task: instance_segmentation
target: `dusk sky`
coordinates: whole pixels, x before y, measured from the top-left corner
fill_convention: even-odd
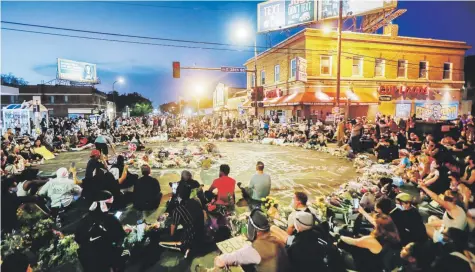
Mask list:
[[[63,58],[93,63],[97,64],[98,75],[102,83],[96,87],[102,91],[109,92],[115,79],[121,75],[125,80],[125,84],[121,85],[116,84],[116,88],[120,93],[137,91],[153,101],[155,106],[175,99],[177,94],[188,97],[197,81],[206,86],[209,96],[217,82],[222,82],[230,86],[245,87],[245,74],[227,74],[219,72],[182,71],[180,80],[172,78],[171,61],[180,61],[182,66],[201,66],[205,67],[240,66],[253,55],[247,47],[238,47],[244,52],[195,49],[120,43],[108,41],[90,40],[2,30],[1,37],[1,73],[10,73],[23,78],[32,84],[50,81],[56,77],[56,58]],[[239,21],[247,21],[255,30],[258,2],[224,2],[220,1],[200,2],[163,2],[1,2],[1,20],[6,21],[94,31],[175,39],[223,43],[235,43],[232,34],[232,26]],[[459,2],[399,1],[398,7],[409,10],[393,23],[399,24],[399,35],[405,36],[464,41],[473,46],[475,45],[475,2],[471,1]],[[205,47],[221,47],[216,45],[194,44],[154,40],[145,40],[80,33],[5,24],[1,27],[65,34],[166,44]],[[286,36],[277,32],[271,35],[272,45],[280,41]],[[266,46],[265,35],[259,35],[258,45]],[[473,47],[466,55],[475,54]],[[300,29],[292,29],[292,34]]]

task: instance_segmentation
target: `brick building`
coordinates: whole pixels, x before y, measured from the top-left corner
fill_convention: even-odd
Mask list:
[[[19,94],[14,103],[19,103],[32,100],[35,101],[39,99],[44,106],[48,109],[50,116],[67,117],[79,116],[86,117],[92,113],[92,110],[107,110],[107,95],[93,87],[87,86],[48,85],[28,85],[28,86],[19,86]]]
[[[340,107],[343,111],[349,111],[349,117],[365,116],[374,117],[377,112],[394,116],[405,117],[416,112],[425,113],[423,109],[429,110],[442,108],[446,115],[448,105],[456,107],[458,112],[469,112],[470,105],[462,101],[464,54],[470,47],[464,42],[402,37],[397,35],[397,25],[391,25],[384,30],[390,30],[385,35],[350,32],[342,32]],[[259,109],[259,114],[278,114],[284,120],[293,117],[319,118],[330,113],[335,102],[337,79],[337,31],[326,33],[322,30],[307,28],[260,54],[257,59],[258,85],[264,87],[264,107]],[[254,86],[254,74],[247,74],[247,90]],[[300,57],[307,61],[307,67],[299,71],[299,63]],[[254,70],[254,58],[245,63],[246,69]]]

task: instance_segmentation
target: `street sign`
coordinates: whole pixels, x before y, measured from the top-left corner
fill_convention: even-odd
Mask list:
[[[298,81],[307,82],[307,60],[301,57],[297,57],[296,60],[296,69],[297,67],[296,76],[296,80]]]
[[[379,98],[380,101],[390,101],[392,100],[392,96],[390,95],[380,95]]]
[[[221,67],[221,71],[224,72],[233,72],[242,73],[246,72],[246,68],[238,67]]]

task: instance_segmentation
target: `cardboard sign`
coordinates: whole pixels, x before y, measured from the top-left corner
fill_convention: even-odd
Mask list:
[[[251,245],[251,242],[246,240],[246,238],[242,236],[237,236],[221,242],[217,243],[217,246],[219,249],[223,254],[230,253],[234,252],[242,248],[247,245]]]

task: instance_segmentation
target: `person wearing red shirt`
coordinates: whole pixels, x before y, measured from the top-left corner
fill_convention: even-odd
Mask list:
[[[222,164],[220,167],[219,178],[214,180],[210,187],[208,191],[213,192],[216,188],[218,191],[216,204],[221,205],[234,205],[234,200],[235,198],[234,193],[236,182],[233,178],[227,177],[230,171],[230,167],[226,164]]]

